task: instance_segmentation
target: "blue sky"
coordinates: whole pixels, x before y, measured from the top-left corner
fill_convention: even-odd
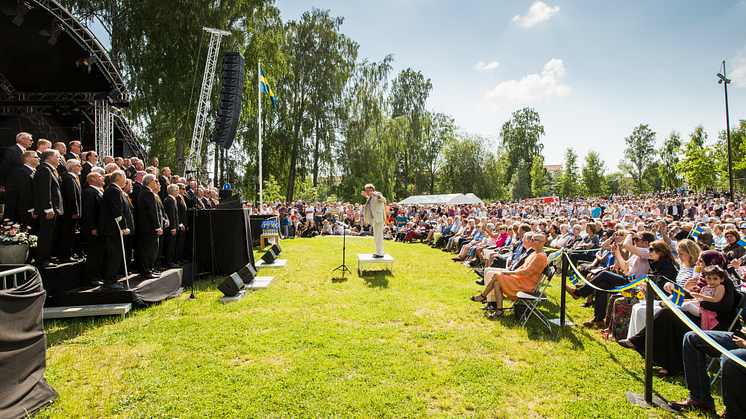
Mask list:
[[[728,77],[734,80],[728,91],[732,127],[746,115],[746,1],[643,1],[621,2],[593,1],[502,1],[457,2],[441,0],[381,0],[374,2],[339,0],[276,0],[284,21],[295,20],[313,7],[330,10],[330,15],[345,17],[340,31],[360,44],[359,57],[379,62],[386,54],[395,54],[391,78],[408,67],[420,72],[434,83],[427,108],[451,115],[462,130],[496,138],[513,111],[529,105],[538,111],[547,134],[543,137],[545,164],[562,164],[566,147],[573,147],[582,159],[590,149],[600,152],[609,170],[615,170],[625,146],[624,139],[642,122],[656,132],[659,146],[672,130],[678,130],[685,141],[697,125],[702,124],[713,144],[719,130],[725,129],[724,93],[715,76],[725,59]]]

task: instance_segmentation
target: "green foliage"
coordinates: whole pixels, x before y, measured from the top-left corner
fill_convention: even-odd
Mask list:
[[[628,174],[633,179],[635,187],[635,193],[640,194],[646,191],[643,178],[645,172],[655,159],[655,151],[656,133],[651,131],[646,124],[642,124],[635,128],[630,136],[625,138],[627,147],[624,152],[625,159],[619,164],[619,168]]]
[[[533,159],[530,173],[531,185],[531,190],[534,197],[540,197],[546,195],[546,175],[547,171],[543,167],[544,159],[542,155],[536,154]]]
[[[658,162],[653,162],[648,168],[643,175],[645,190],[652,191],[659,191],[663,189],[663,184],[662,179],[660,175],[661,169],[661,164]]]
[[[714,147],[705,146],[706,135],[699,125],[691,135],[683,150],[684,158],[676,165],[676,169],[682,174],[693,190],[703,191],[707,186],[712,185],[716,182],[718,173]]]
[[[731,147],[731,156],[733,168],[733,179],[742,179],[746,178],[746,120],[740,120],[738,126],[731,129],[730,135]],[[722,179],[728,179],[727,138],[725,130],[721,130],[718,135],[718,141],[716,147],[716,154],[718,161],[718,168]]]
[[[263,202],[273,202],[277,199],[283,200],[284,196],[281,191],[281,187],[272,174],[269,174],[267,178],[264,179],[263,184]]]
[[[532,194],[529,167],[525,161],[520,161],[517,165],[509,186],[510,195],[512,200],[521,200],[532,197]]]
[[[578,173],[577,155],[571,147],[565,151],[565,160],[562,171],[558,179],[556,188],[559,195],[564,198],[569,197],[573,198],[579,195],[580,190],[580,185]]]
[[[310,201],[315,201],[320,199],[318,191],[318,188],[314,186],[311,177],[302,180],[296,184],[296,189],[294,195],[296,199],[300,199],[305,202]]]
[[[589,196],[594,197],[602,195],[606,193],[608,188],[607,187],[604,174],[605,170],[605,165],[599,154],[591,149],[586,156],[584,164],[582,168],[582,186],[586,195]]]
[[[679,150],[682,144],[681,142],[679,133],[674,130],[665,141],[663,146],[658,151],[661,163],[658,167],[658,170],[662,184],[662,187],[669,190],[677,188],[680,186],[680,182],[676,167],[680,160],[679,155]]]
[[[540,142],[541,136],[545,134],[543,125],[541,125],[539,114],[532,108],[527,107],[520,110],[513,112],[511,120],[504,123],[502,127],[500,136],[501,140],[501,147],[506,155],[507,166],[504,169],[504,178],[506,183],[511,180],[517,164],[521,161],[525,161],[527,165],[532,165],[534,156],[541,153],[543,146]]]
[[[447,144],[443,153],[445,157],[441,171],[440,181],[443,189],[452,193],[476,193],[477,189],[482,182],[485,162],[484,138],[463,133],[458,133],[455,138]]]

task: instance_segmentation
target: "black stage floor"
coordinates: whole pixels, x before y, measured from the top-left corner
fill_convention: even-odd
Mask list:
[[[191,264],[187,264],[183,268],[173,269],[162,272],[160,277],[146,280],[141,279],[138,274],[129,274],[129,281],[130,289],[118,290],[112,290],[97,286],[85,285],[82,280],[83,276],[84,262],[72,262],[52,268],[40,269],[43,284],[47,294],[46,307],[120,303],[131,303],[142,306],[178,296],[183,290],[183,286],[191,283]],[[126,281],[123,277],[119,282],[126,288]]]

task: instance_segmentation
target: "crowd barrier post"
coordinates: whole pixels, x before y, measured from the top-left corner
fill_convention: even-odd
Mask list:
[[[652,406],[660,408],[670,412],[675,412],[668,405],[668,401],[658,396],[653,396],[653,374],[654,352],[653,346],[654,342],[654,331],[653,327],[654,319],[654,307],[656,294],[654,290],[653,282],[648,279],[646,283],[646,330],[645,343],[644,394],[625,392],[624,393],[630,403],[638,407],[649,408]]]
[[[558,318],[549,320],[549,322],[560,327],[569,326],[575,326],[577,323],[569,322],[565,322],[566,312],[566,294],[565,289],[567,282],[567,273],[569,269],[569,262],[566,254],[563,250],[559,250],[560,254],[561,261],[560,265],[561,273],[562,281],[561,279],[560,312],[560,317]]]

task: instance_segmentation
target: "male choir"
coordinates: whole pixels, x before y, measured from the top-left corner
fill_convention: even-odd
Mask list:
[[[5,202],[4,217],[31,229],[31,233],[38,236],[37,248],[32,252],[33,263],[44,269],[77,260],[76,234],[81,235],[85,257],[85,274],[87,283],[111,289],[122,289],[118,280],[124,272],[125,261],[129,272],[138,272],[142,278],[155,278],[164,270],[179,267],[188,260],[189,251],[184,250],[189,225],[187,209],[209,209],[218,205],[218,191],[202,188],[195,180],[172,175],[168,167],[158,168],[158,158],[153,158],[148,168],[140,159],[104,156],[100,163],[96,151],[84,152],[79,140],[66,144],[38,139],[36,150],[32,150],[33,139],[30,133],[22,132],[16,136],[16,144],[7,148],[0,164],[0,189]]]

